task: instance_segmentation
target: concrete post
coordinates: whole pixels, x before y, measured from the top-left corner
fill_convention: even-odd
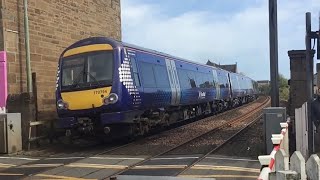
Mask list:
[[[280,171],[284,171],[289,170],[289,158],[283,149],[280,149],[276,152],[275,157],[275,170],[276,172]]]
[[[280,171],[276,173],[276,179],[279,180],[300,180],[299,177],[298,173],[294,171]]]
[[[306,164],[306,170],[307,176],[309,180],[319,180],[320,178],[320,161],[319,157],[315,154],[313,154],[308,160]]]
[[[271,172],[269,175],[269,180],[277,180],[277,173],[275,172]]]
[[[5,51],[1,51],[0,54],[0,114],[2,113],[6,113],[6,103],[8,94],[7,89],[7,66],[6,62],[7,60],[6,53]]]
[[[290,170],[297,172],[297,173],[301,175],[300,176],[301,180],[306,180],[307,178],[306,173],[305,160],[301,153],[302,152],[296,151],[295,151],[291,157],[290,160]]]

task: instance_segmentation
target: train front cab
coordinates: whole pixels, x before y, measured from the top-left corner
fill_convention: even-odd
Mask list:
[[[120,108],[121,102],[121,93],[118,82],[116,70],[120,62],[120,48],[117,48],[116,44],[99,39],[87,39],[78,42],[66,49],[62,54],[60,58],[57,79],[56,99],[57,105],[57,110],[59,118],[58,123],[58,127],[66,130],[66,135],[69,136],[74,133],[87,134],[100,131],[106,134],[110,133],[110,127],[106,126],[105,118],[108,114],[108,121],[115,121],[119,119],[119,113],[112,113],[117,112]]]

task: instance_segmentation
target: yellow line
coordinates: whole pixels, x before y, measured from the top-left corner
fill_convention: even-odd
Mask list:
[[[24,174],[20,174],[8,173],[0,173],[0,176],[24,176]]]
[[[98,164],[94,164],[78,163],[71,163],[73,164],[64,165],[67,167],[72,167],[87,168],[91,168],[106,169],[124,169],[128,167],[129,166],[123,165],[108,165]]]
[[[0,163],[0,168],[8,168],[16,166],[17,165],[12,164],[8,164]]]
[[[90,179],[80,178],[70,177],[64,176],[52,175],[42,174],[38,174],[34,176],[36,177],[51,178],[57,179],[61,179],[66,180],[64,179],[73,180],[97,180],[95,179]]]
[[[170,168],[174,169],[178,169],[186,167],[186,165],[145,165],[141,166],[137,166],[133,168],[136,169],[172,169]]]
[[[68,51],[64,53],[63,57],[66,57],[79,54],[84,53],[97,51],[108,50],[113,50],[113,47],[109,44],[93,44],[91,45],[83,46],[68,50]]]
[[[194,178],[240,178],[249,179],[247,178],[252,179],[256,179],[259,177],[257,176],[252,176],[236,175],[181,175],[178,177]]]
[[[24,165],[16,167],[18,168],[36,168],[51,167],[57,167],[62,165],[64,164],[31,164],[29,165]]]
[[[244,171],[249,172],[260,173],[260,169],[248,168],[240,167],[224,166],[218,166],[202,165],[196,165],[191,168],[192,169],[207,169],[218,170],[235,171]]]

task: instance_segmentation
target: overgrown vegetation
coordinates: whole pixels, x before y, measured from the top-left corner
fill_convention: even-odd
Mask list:
[[[288,79],[287,79],[281,74],[279,74],[279,95],[280,101],[287,101],[289,98],[289,90]],[[263,85],[259,87],[259,91],[263,94],[270,95],[271,91],[271,89],[270,85]]]

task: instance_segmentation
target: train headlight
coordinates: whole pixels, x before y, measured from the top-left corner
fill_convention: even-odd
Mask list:
[[[113,93],[111,93],[108,97],[104,98],[103,101],[104,105],[113,104],[115,104],[118,100],[119,99],[117,94]]]
[[[67,103],[62,100],[58,100],[57,103],[58,110],[59,109],[67,109],[68,107],[68,103]]]

